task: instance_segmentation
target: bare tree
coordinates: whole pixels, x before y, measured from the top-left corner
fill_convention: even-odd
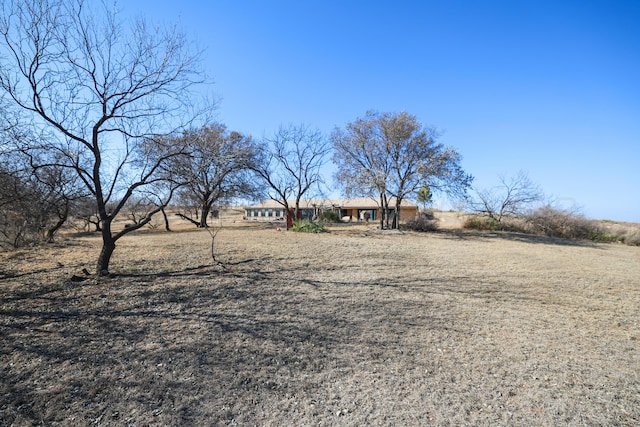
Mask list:
[[[181,199],[196,207],[195,213],[199,211],[200,215],[195,217],[187,211],[179,215],[183,218],[202,228],[207,228],[207,219],[215,203],[226,203],[238,197],[252,197],[258,190],[255,180],[249,170],[255,166],[258,148],[251,138],[234,131],[228,132],[225,125],[218,123],[214,123],[199,129],[186,132],[179,138],[186,147],[189,153],[189,157],[177,158],[171,162],[171,169],[175,176],[186,183],[180,191]]]
[[[399,228],[400,207],[403,200],[416,192],[421,186],[426,185],[431,189],[443,192],[451,196],[464,197],[473,179],[471,175],[466,174],[460,166],[461,156],[453,149],[437,143],[438,134],[435,128],[422,126],[413,115],[404,112],[392,114],[388,113],[367,112],[366,117],[347,124],[345,130],[337,129],[332,135],[334,150],[334,161],[338,167],[337,179],[342,185],[347,195],[356,194],[371,196],[374,191],[379,197],[382,214],[380,228],[389,228],[389,202],[394,199],[392,228]]]
[[[11,155],[3,152],[0,156],[0,208],[0,233],[5,244],[9,241],[14,248],[26,243],[53,242],[56,234],[67,220],[75,204],[87,194],[78,184],[77,176],[65,168],[49,166],[35,169],[31,167],[25,156],[15,153]]]
[[[476,197],[472,202],[472,209],[476,212],[484,214],[495,221],[500,222],[507,216],[518,216],[523,214],[537,203],[543,201],[544,195],[540,187],[531,180],[525,172],[519,171],[516,176],[508,178],[501,175],[499,178],[500,184],[494,188],[476,190]]]
[[[11,164],[7,162],[8,156],[4,155],[0,164],[0,246],[6,246],[16,248],[30,240],[29,234],[36,235],[39,227],[35,224],[37,217],[33,217],[33,208],[37,208],[35,193],[24,175],[20,171],[13,168]]]
[[[43,239],[49,243],[53,242],[56,234],[68,220],[77,203],[88,197],[87,191],[80,183],[77,175],[70,169],[58,166],[41,167],[33,170],[33,175],[42,198],[39,201],[37,206],[41,212],[41,228],[44,233]]]
[[[81,221],[85,231],[92,231],[92,225],[93,227],[93,231],[100,232],[101,230],[101,224],[95,201],[90,198],[86,198],[76,203],[76,205],[73,214],[74,218]]]
[[[293,210],[293,215],[296,219],[300,211],[300,201],[303,196],[318,195],[321,191],[321,186],[324,182],[321,173],[321,167],[325,164],[330,145],[321,132],[316,129],[312,129],[305,125],[290,125],[286,127],[281,126],[271,138],[266,138],[261,146],[258,163],[253,167],[254,172],[265,183],[270,198],[282,205],[288,216]],[[294,200],[294,207],[290,206],[290,200]]]
[[[159,135],[172,135],[193,124],[193,120],[200,115],[192,109],[195,85],[203,81],[196,69],[198,55],[191,54],[186,38],[175,28],[150,27],[142,20],[134,21],[129,29],[119,24],[117,13],[102,3],[85,4],[83,0],[3,1],[0,16],[0,95],[31,116],[35,127],[51,134],[45,142],[21,141],[23,151],[57,152],[55,166],[72,168],[95,199],[96,209],[101,222],[102,248],[96,264],[97,274],[109,274],[109,264],[118,239],[144,225],[167,203],[175,187],[169,188],[160,204],[148,212],[146,217],[135,226],[119,231],[112,230],[112,222],[129,199],[143,188],[165,178],[160,173],[165,161],[185,153],[183,147],[170,145]],[[143,141],[164,144],[163,155],[152,159],[136,159],[137,148]]]
[[[381,230],[388,224],[388,194],[387,187],[391,170],[391,163],[385,149],[384,138],[380,129],[376,124],[376,114],[372,112],[367,112],[364,118],[359,118],[347,124],[344,129],[335,129],[331,136],[333,147],[333,161],[338,167],[335,178],[347,197],[358,196],[370,197],[374,200],[378,199],[381,213],[379,220]]]
[[[137,195],[134,197],[130,197],[127,202],[124,206],[122,212],[126,215],[127,219],[132,222],[126,224],[125,227],[130,227],[138,224],[146,218],[148,212],[153,208],[149,206],[154,205],[152,201],[141,195]]]

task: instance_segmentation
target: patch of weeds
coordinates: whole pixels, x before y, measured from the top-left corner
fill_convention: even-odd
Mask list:
[[[483,230],[487,230],[496,231],[504,229],[503,225],[499,222],[489,217],[476,215],[468,217],[463,224],[463,228],[468,229]]]
[[[626,244],[632,246],[640,246],[640,231],[628,231],[625,233],[617,234],[616,238],[618,242]]]
[[[341,222],[341,218],[339,214],[335,212],[331,211],[323,211],[321,217],[323,221],[325,221],[335,223],[339,223]]]
[[[589,237],[591,241],[608,242],[612,242],[617,240],[615,237],[605,232],[598,230],[594,230]]]
[[[410,219],[406,222],[405,227],[411,230],[421,232],[427,232],[436,231],[438,228],[437,220],[432,216],[424,215],[420,215],[420,216]]]
[[[307,219],[300,220],[294,221],[294,223],[290,230],[295,232],[314,233],[319,233],[327,231],[324,225],[324,222],[320,221],[311,221]]]

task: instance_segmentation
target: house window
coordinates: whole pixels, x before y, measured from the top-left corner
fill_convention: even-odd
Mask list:
[[[249,209],[246,210],[246,215],[247,217],[251,217],[251,210]]]
[[[257,217],[258,215],[258,209],[254,209],[254,215],[252,216]]]
[[[280,209],[275,209],[275,215],[276,217],[280,217]]]
[[[365,220],[369,220],[373,221],[376,220],[376,216],[377,210],[373,209],[359,209],[358,212],[358,218],[360,221]]]
[[[269,208],[268,211],[268,216],[271,217],[273,216],[273,209]]]
[[[266,210],[267,209],[263,208],[261,210],[261,216],[264,217],[266,216]]]

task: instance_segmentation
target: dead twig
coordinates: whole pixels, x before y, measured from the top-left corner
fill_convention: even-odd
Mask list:
[[[215,239],[218,233],[222,228],[221,222],[220,224],[216,229],[215,225],[214,227],[209,226],[208,224],[204,227],[207,231],[211,237],[211,255],[212,259],[216,265],[220,265],[224,268],[226,268],[225,264],[217,259],[216,260],[216,256]]]

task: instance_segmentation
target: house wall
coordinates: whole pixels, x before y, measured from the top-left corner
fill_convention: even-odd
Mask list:
[[[351,221],[356,222],[360,222],[365,221],[365,213],[368,212],[369,214],[369,221],[378,221],[380,217],[380,209],[377,208],[373,209],[349,208],[351,209],[341,209],[341,217],[351,217]],[[414,217],[417,215],[418,211],[417,207],[413,207],[402,207],[400,213],[401,221],[405,221]]]
[[[272,208],[251,207],[245,209],[245,219],[257,221],[283,221],[286,217],[284,208],[280,207]],[[369,222],[378,221],[380,216],[380,210],[377,208],[362,208],[355,207],[351,208],[341,208],[337,211],[341,218],[350,217],[352,222],[361,222],[365,221],[364,213],[369,212]],[[405,221],[416,216],[418,212],[417,206],[408,206],[406,207],[401,207],[401,221]],[[300,208],[299,217],[311,219],[315,217],[313,208]],[[324,209],[316,208],[318,215]],[[334,210],[330,208],[325,210]]]
[[[406,221],[415,217],[418,213],[418,207],[414,206],[410,207],[401,207],[400,212],[400,217],[401,221]]]
[[[245,209],[245,219],[249,220],[260,221],[270,221],[283,220],[285,215],[284,214],[284,208],[255,208],[251,209]]]

